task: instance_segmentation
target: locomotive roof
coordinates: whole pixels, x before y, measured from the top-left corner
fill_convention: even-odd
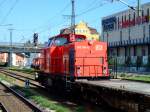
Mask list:
[[[53,37],[50,38],[57,38],[60,37],[58,38],[62,37],[70,39],[68,38],[70,38],[70,34],[61,34],[57,35]],[[75,34],[75,38],[82,38],[86,39],[86,36],[78,34]]]

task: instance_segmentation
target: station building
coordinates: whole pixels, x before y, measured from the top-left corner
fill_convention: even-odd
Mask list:
[[[130,9],[111,15],[102,18],[102,40],[106,42],[108,42],[109,54],[109,56],[122,57],[125,59],[127,56],[131,56],[134,60],[137,56],[143,56],[143,60],[147,60],[148,62],[148,56],[150,56],[150,2],[142,5],[141,6],[141,14],[139,17],[137,11],[135,10]]]

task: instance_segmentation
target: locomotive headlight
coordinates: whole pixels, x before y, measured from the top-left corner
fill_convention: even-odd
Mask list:
[[[80,71],[80,66],[77,66],[77,75],[80,75],[81,69]]]
[[[107,72],[106,67],[103,67],[103,74],[106,74]]]
[[[94,41],[90,40],[88,43],[89,45],[93,45]]]

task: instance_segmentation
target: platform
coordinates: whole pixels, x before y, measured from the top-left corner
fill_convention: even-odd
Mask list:
[[[109,80],[105,80],[95,81],[81,80],[77,80],[77,82],[82,83],[88,84],[92,85],[105,87],[109,88],[113,89],[111,88],[123,90],[131,92],[133,92],[141,94],[150,95],[150,83],[146,83],[140,82],[132,81],[117,79],[113,79]]]

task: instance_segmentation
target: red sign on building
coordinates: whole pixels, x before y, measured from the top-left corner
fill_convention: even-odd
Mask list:
[[[149,22],[149,16],[144,16],[142,17],[138,17],[134,19],[130,20],[127,20],[119,23],[120,28],[125,28],[129,27],[134,26],[137,24],[142,24],[148,22]]]

